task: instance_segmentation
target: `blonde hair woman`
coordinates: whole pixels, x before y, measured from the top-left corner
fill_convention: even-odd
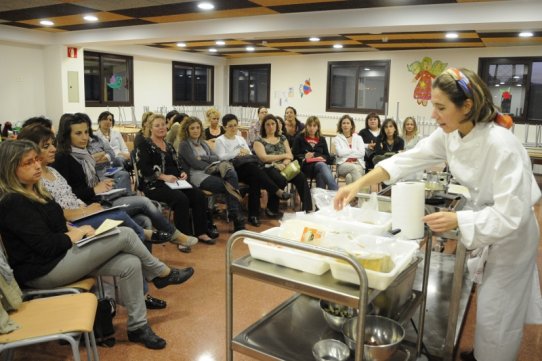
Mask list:
[[[403,137],[402,137],[405,142],[405,150],[413,149],[420,139],[418,132],[418,128],[416,122],[414,118],[409,116],[404,120],[402,129]]]

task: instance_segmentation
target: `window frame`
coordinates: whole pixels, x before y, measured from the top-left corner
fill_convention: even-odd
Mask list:
[[[488,77],[489,71],[489,66],[492,65],[507,64],[514,63],[526,65],[528,72],[528,76],[525,80],[525,99],[523,105],[522,112],[519,117],[511,113],[510,113],[515,124],[541,124],[534,120],[526,118],[530,103],[531,80],[532,72],[532,66],[533,62],[542,62],[542,57],[531,56],[533,57],[525,56],[519,57],[480,57],[478,63],[478,74],[483,81],[489,86]]]
[[[389,102],[390,74],[391,64],[391,60],[387,59],[380,60],[368,60],[346,61],[329,61],[327,69],[328,69],[326,89],[326,112],[348,113],[363,114],[367,114],[373,112],[383,116],[386,112],[387,106]],[[368,108],[357,108],[359,84],[359,77],[360,69],[372,66],[384,66],[385,72],[384,100],[382,109]],[[332,67],[338,65],[346,66],[351,65],[356,65],[357,69],[356,73],[355,106],[354,108],[346,107],[337,107],[331,106],[332,72],[331,73]]]
[[[100,100],[97,101],[93,100],[87,100],[85,95],[85,107],[103,107],[130,106],[134,106],[134,94],[133,61],[133,57],[129,56],[114,54],[91,51],[84,51],[83,60],[83,67],[85,72],[85,57],[88,55],[98,57],[99,66],[100,88]],[[105,84],[104,85],[103,68],[103,57],[122,59],[127,61],[127,66],[129,74],[129,78],[128,82],[129,86],[129,101],[104,101],[105,97],[103,91]],[[85,78],[85,74],[83,74],[83,78]]]
[[[271,107],[270,106],[271,86],[271,63],[263,63],[261,64],[254,64],[232,65],[229,66],[229,106],[256,107],[263,106],[267,108]],[[255,69],[265,69],[268,74],[267,95],[265,103],[257,102],[233,102],[233,87],[234,83],[233,78],[233,74],[235,69],[240,70],[245,70],[249,72]]]
[[[214,73],[215,67],[212,65],[192,63],[186,62],[172,61],[172,105],[214,105]],[[191,100],[186,100],[182,101],[176,100],[175,79],[176,81],[175,72],[175,67],[176,65],[188,67],[191,67],[194,75],[196,74],[196,68],[203,68],[211,70],[210,80],[207,84],[207,89],[208,91],[210,86],[210,101],[198,101],[194,100],[196,84],[196,80],[195,76],[193,77],[191,90],[192,98]]]

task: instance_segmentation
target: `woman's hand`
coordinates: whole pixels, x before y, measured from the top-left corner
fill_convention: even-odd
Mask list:
[[[251,154],[251,153],[248,149],[244,148],[241,148],[239,152],[239,156],[246,156]]]
[[[291,163],[292,160],[288,158],[287,158],[285,159],[284,159],[282,163],[286,166]]]
[[[112,179],[105,179],[97,184],[93,189],[94,189],[95,194],[103,193],[113,189],[114,185],[114,180]]]
[[[274,166],[277,170],[281,171],[285,169],[286,167],[286,165],[281,163],[275,163]]]
[[[425,216],[422,218],[423,222],[427,224],[432,231],[435,232],[440,233],[455,229],[458,227],[457,214],[454,212],[437,212]]]
[[[93,236],[95,233],[95,229],[88,225],[84,225],[80,227],[68,227],[69,231],[66,233],[72,242],[73,243],[75,243],[82,239],[86,237]]]
[[[161,174],[159,178],[165,182],[171,183],[175,183],[176,182],[178,178],[175,176],[171,175]]]
[[[186,172],[181,172],[180,177],[178,177],[182,180],[186,180],[188,176]]]
[[[92,156],[95,160],[98,163],[102,163],[109,162],[109,160],[106,155],[106,153],[102,151],[103,152],[99,152],[92,154]]]
[[[338,211],[343,209],[357,195],[359,187],[356,183],[352,183],[338,189],[337,193],[334,199],[334,209]]]
[[[367,145],[368,149],[373,150],[375,149],[376,143],[373,141],[372,141]]]
[[[314,152],[307,152],[305,155],[305,159],[314,158]]]

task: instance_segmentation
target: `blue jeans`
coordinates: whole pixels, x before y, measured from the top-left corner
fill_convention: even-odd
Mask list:
[[[122,227],[123,226],[133,229],[140,239],[143,241],[145,240],[144,229],[140,226],[125,212],[119,209],[105,212],[85,218],[81,220],[73,222],[76,227],[79,227],[84,225],[88,225],[96,229],[102,224],[105,219],[111,219],[116,220],[123,221]]]
[[[173,234],[176,229],[163,215],[155,205],[149,198],[142,196],[128,196],[118,198],[112,202],[113,206],[116,206],[126,204],[129,206],[125,210],[131,217],[138,218],[142,215],[150,219],[152,226],[158,230],[167,232]]]
[[[328,190],[337,190],[338,186],[332,174],[330,167],[324,162],[319,162],[314,165],[314,171],[316,182],[317,187],[320,188],[326,189],[326,185]]]

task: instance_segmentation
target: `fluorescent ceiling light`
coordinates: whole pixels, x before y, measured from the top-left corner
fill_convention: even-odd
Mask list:
[[[217,49],[215,48],[209,48],[209,52],[216,53],[217,51]]]
[[[216,45],[223,46],[225,45],[225,41],[219,40],[218,39],[215,43]]]
[[[370,71],[370,68],[364,68],[365,71]]]
[[[446,33],[445,36],[448,39],[457,39],[459,37],[458,33],[452,32],[448,32],[450,33]]]
[[[309,41],[313,42],[317,42],[321,40],[320,39],[319,37],[311,37],[310,36]]]
[[[186,47],[187,45],[186,43],[180,42],[175,45],[178,47]]]
[[[211,3],[207,2],[203,2],[198,4],[198,8],[199,8],[203,10],[211,10],[215,8],[215,6]]]
[[[55,23],[49,20],[41,20],[40,23],[41,25],[48,26],[53,26],[54,24]]]
[[[96,16],[92,15],[87,15],[83,17],[84,20],[92,22],[97,21],[98,21],[98,18]]]
[[[519,35],[521,37],[532,37],[533,35],[533,33],[528,31],[524,31],[526,32],[520,32]]]
[[[341,44],[335,44],[334,43],[333,48],[338,49],[344,48],[343,47],[343,45]]]
[[[247,51],[251,52],[256,50],[255,49],[253,46],[247,46],[246,48],[246,52]]]

